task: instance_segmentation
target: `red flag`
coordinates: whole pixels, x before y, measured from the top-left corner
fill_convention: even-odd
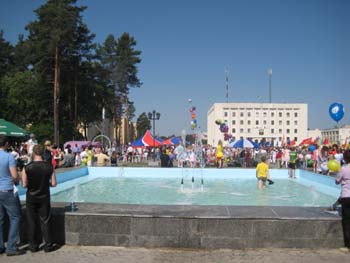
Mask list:
[[[312,138],[312,137],[305,139],[298,145],[300,146],[305,145],[309,145],[313,143]]]
[[[326,137],[323,142],[324,145],[328,145],[329,143],[329,141],[327,137]]]
[[[293,140],[289,142],[291,143],[288,145],[293,146],[297,143],[295,142],[297,141]]]

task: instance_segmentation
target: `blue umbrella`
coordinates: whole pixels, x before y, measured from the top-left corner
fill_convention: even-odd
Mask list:
[[[237,140],[229,144],[230,147],[237,148],[258,148],[258,146],[254,143],[247,139],[240,139],[238,140]]]

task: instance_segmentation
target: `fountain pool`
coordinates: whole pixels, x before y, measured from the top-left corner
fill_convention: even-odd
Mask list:
[[[271,178],[275,183],[262,190],[257,190],[257,182],[254,169],[227,169],[155,168],[91,167],[77,178],[69,180],[65,177],[65,173],[58,174],[59,185],[51,190],[53,202],[105,203],[114,204],[169,205],[216,205],[249,206],[296,206],[313,207],[328,206],[334,202],[339,194],[340,188],[334,184],[334,178],[318,175],[305,171],[297,170],[297,179],[288,179],[287,170],[270,170]],[[26,197],[22,195],[22,200]]]

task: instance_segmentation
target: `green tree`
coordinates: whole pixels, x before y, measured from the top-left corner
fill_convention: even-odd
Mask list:
[[[113,119],[115,131],[115,138],[118,142],[117,130],[120,125],[123,115],[126,117],[127,121],[134,117],[135,108],[132,101],[129,98],[129,91],[130,87],[140,87],[141,83],[137,76],[138,71],[137,64],[141,62],[140,56],[142,51],[135,50],[136,40],[127,33],[123,33],[121,37],[116,40],[112,34],[108,35],[103,45],[99,46],[97,50],[97,53],[103,66],[107,70],[109,79],[108,83],[113,87],[114,91],[113,103],[108,107]]]
[[[64,69],[70,70],[70,67],[65,64],[74,53],[79,53],[73,50],[77,45],[79,35],[79,30],[86,27],[82,20],[81,12],[87,7],[76,6],[76,0],[49,0],[47,3],[38,8],[35,12],[37,16],[37,20],[32,22],[26,27],[29,31],[29,35],[28,39],[31,50],[33,64],[36,71],[41,73],[42,84],[48,86],[53,85],[53,90],[52,94],[53,100],[48,100],[53,107],[54,140],[57,144],[59,141],[59,127],[60,113],[63,109],[59,106],[62,105],[61,101],[68,93],[62,92],[63,86],[62,80],[65,75],[61,75]]]
[[[136,123],[137,133],[138,137],[143,135],[145,132],[151,128],[151,124],[149,119],[148,118],[146,113],[144,112],[138,116]]]

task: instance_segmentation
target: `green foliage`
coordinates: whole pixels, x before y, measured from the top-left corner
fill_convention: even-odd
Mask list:
[[[128,108],[127,117],[131,120],[135,114],[135,105],[128,97],[130,87],[140,87],[141,83],[137,76],[137,64],[141,62],[140,51],[135,50],[136,40],[127,33],[123,33],[121,37],[117,39],[112,35],[108,36],[102,45],[93,42],[95,36],[83,21],[82,14],[86,7],[77,5],[77,0],[49,0],[35,11],[36,19],[27,25],[28,37],[19,36],[17,45],[13,46],[4,39],[2,30],[0,35],[0,116],[21,126],[31,125],[31,130],[38,139],[53,139],[53,87],[55,67],[55,55],[58,54],[59,78],[59,94],[58,98],[59,126],[60,141],[65,141],[80,137],[78,130],[79,126],[87,127],[89,124],[101,121],[101,111],[104,106],[106,110],[106,117],[118,119],[118,124]]]
[[[137,133],[138,137],[143,136],[145,132],[151,128],[151,124],[149,119],[148,118],[146,113],[144,111],[142,114],[141,113],[137,119]]]
[[[35,136],[39,143],[43,144],[45,140],[53,140],[53,123],[51,122],[43,122],[36,124],[32,125],[29,129],[29,132],[35,134]]]

